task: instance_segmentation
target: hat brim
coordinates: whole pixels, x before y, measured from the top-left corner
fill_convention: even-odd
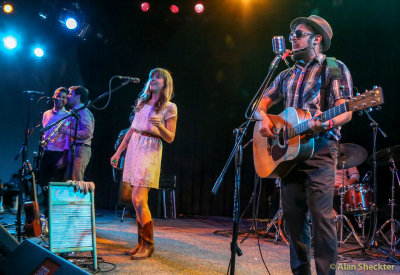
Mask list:
[[[323,50],[325,51],[329,49],[331,44],[331,40],[328,35],[326,31],[319,25],[313,21],[305,17],[300,17],[295,19],[291,22],[290,27],[291,31],[294,31],[296,27],[300,24],[308,24],[315,28],[320,35],[322,35],[323,39],[322,44],[323,42]]]

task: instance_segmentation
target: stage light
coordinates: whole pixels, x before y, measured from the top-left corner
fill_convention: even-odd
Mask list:
[[[65,22],[66,27],[71,30],[72,30],[76,29],[78,25],[76,19],[75,19],[71,17],[69,18],[67,18]]]
[[[150,6],[148,2],[142,2],[141,5],[141,9],[143,12],[147,12],[150,8]]]
[[[3,10],[5,13],[12,13],[13,11],[13,6],[11,4],[7,3],[5,5],[4,3]]]
[[[44,50],[42,48],[38,47],[35,47],[33,51],[35,56],[40,58],[44,56]]]
[[[7,36],[2,39],[3,41],[3,43],[4,47],[10,50],[12,50],[16,48],[17,46],[17,39],[14,37],[10,35],[8,36]]]
[[[204,10],[204,5],[201,3],[197,3],[194,8],[195,12],[198,13],[202,13]]]
[[[170,7],[170,11],[175,14],[179,12],[179,7],[176,5],[171,5]]]

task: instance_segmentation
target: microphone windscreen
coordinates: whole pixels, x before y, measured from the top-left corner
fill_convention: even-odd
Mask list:
[[[286,51],[285,38],[282,36],[274,36],[272,39],[272,44],[273,52],[278,55],[282,54]]]

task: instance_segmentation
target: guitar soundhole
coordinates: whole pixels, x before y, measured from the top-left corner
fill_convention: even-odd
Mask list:
[[[285,133],[284,129],[281,129],[278,134],[276,138],[277,138],[278,144],[274,144],[272,147],[271,153],[272,157],[273,160],[276,161],[280,160],[286,153],[287,152],[286,139]]]
[[[278,145],[272,147],[272,153],[271,151],[272,159],[275,161],[277,161],[283,158],[286,153],[288,148],[286,147],[282,147]]]
[[[267,138],[266,140],[266,144],[267,150],[271,155],[272,140],[271,138]]]
[[[278,142],[281,147],[284,147],[286,145],[285,142],[285,132],[283,128],[279,131],[278,136]]]

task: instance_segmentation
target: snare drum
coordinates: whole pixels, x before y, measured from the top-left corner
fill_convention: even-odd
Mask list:
[[[350,212],[365,212],[371,210],[372,206],[373,191],[370,189],[368,185],[362,184],[356,184],[358,185],[353,185],[349,186],[347,190],[345,192],[344,203],[344,207],[345,211]]]

